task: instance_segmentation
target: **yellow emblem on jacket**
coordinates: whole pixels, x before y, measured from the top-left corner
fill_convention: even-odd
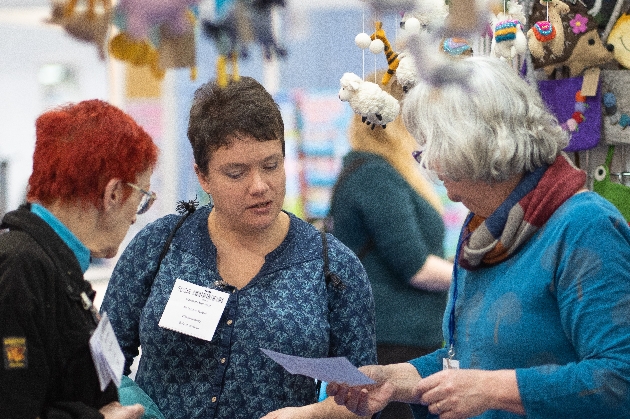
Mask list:
[[[22,337],[5,337],[3,340],[3,351],[4,365],[5,369],[15,369],[26,368],[28,363],[27,360],[27,354],[26,339]]]

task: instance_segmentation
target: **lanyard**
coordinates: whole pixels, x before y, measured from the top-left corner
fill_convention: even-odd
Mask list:
[[[449,343],[448,355],[449,359],[453,359],[455,354],[454,350],[455,330],[455,317],[456,303],[458,295],[458,262],[463,244],[470,236],[472,232],[465,234],[466,229],[470,221],[474,215],[473,213],[469,213],[463,224],[458,241],[453,268],[453,291],[452,302],[449,319],[449,326],[448,330],[449,334],[449,338],[448,345]]]

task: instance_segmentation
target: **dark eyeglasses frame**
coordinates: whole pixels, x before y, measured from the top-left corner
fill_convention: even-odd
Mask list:
[[[136,190],[142,193],[143,197],[138,207],[136,214],[140,215],[148,211],[154,202],[158,198],[155,192],[145,190],[139,186],[133,183],[127,182],[126,184]]]

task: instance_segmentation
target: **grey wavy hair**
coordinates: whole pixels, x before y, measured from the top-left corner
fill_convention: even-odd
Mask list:
[[[422,148],[421,164],[424,168],[454,180],[464,179],[497,182],[506,180],[516,175],[531,171],[545,164],[551,164],[568,142],[568,135],[560,126],[556,118],[548,111],[537,90],[522,79],[514,69],[495,57],[476,56],[456,61],[452,65],[461,67],[470,74],[465,82],[446,84],[437,88],[423,81],[408,92],[403,103],[403,119],[407,128]]]

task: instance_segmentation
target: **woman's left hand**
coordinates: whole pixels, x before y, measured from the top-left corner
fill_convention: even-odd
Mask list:
[[[420,395],[420,403],[428,406],[431,413],[439,415],[441,419],[456,419],[473,417],[491,409],[505,410],[519,414],[525,414],[521,401],[516,381],[516,375],[514,370],[487,371],[480,370],[448,369],[436,373],[421,380],[415,389]]]

